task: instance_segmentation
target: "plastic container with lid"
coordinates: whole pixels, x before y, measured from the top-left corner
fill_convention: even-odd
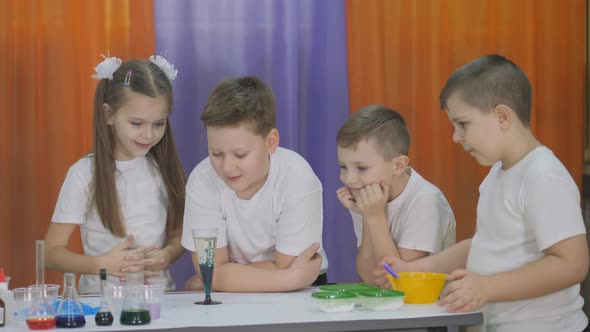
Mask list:
[[[356,294],[348,292],[326,291],[320,291],[314,292],[311,295],[313,302],[318,306],[321,311],[326,312],[347,312],[352,310],[356,304],[357,298]]]
[[[354,293],[356,294],[362,291],[373,290],[377,290],[380,288],[362,283],[341,283],[339,284],[334,284],[324,285],[320,286],[320,290],[324,291],[328,291],[347,292]]]
[[[401,307],[404,303],[405,293],[400,291],[385,289],[379,289],[377,290],[369,290],[358,293],[359,303],[364,307],[368,309],[378,311],[395,310]]]

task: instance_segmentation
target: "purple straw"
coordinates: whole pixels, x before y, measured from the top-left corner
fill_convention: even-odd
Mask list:
[[[392,276],[396,278],[400,278],[400,277],[394,269],[386,263],[383,266],[388,273],[392,275]]]

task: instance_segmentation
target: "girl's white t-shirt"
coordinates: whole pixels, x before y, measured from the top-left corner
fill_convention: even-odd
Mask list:
[[[116,161],[115,181],[123,220],[127,234],[132,234],[136,245],[141,246],[155,245],[163,247],[166,241],[166,230],[168,195],[157,165],[144,156],[128,161]],[[92,256],[104,255],[123,242],[126,238],[119,238],[114,236],[103,226],[96,209],[91,203],[90,188],[93,171],[93,156],[89,155],[81,159],[70,167],[61,189],[51,222],[80,224],[82,242],[85,255]],[[98,275],[90,275],[82,274],[78,286],[80,293],[98,293],[100,289],[100,280]],[[167,278],[167,289],[174,289],[175,285],[168,270],[163,270],[161,276]],[[108,276],[108,283],[119,284],[119,278]]]
[[[409,167],[411,177],[400,195],[386,204],[387,223],[393,240],[398,248],[424,251],[432,253],[438,252],[455,244],[456,238],[456,222],[450,205],[440,190],[435,186],[426,180],[417,172]],[[357,247],[361,247],[363,223],[362,216],[356,212],[350,211],[353,221],[354,232],[357,238]]]
[[[276,251],[288,255],[297,256],[314,242],[322,243],[323,210],[322,205],[322,185],[311,167],[303,157],[293,151],[279,147],[270,157],[270,167],[268,177],[262,188],[249,200],[242,200],[217,176],[208,157],[199,163],[191,173],[187,183],[184,221],[182,239],[182,246],[191,251],[195,251],[192,229],[200,226],[211,225],[218,227],[217,248],[222,248],[227,246],[230,262],[245,264],[264,261],[274,261]],[[328,261],[322,248],[318,251],[322,257],[322,272],[327,271]]]
[[[467,263],[467,270],[485,275],[514,270],[542,258],[544,250],[561,241],[570,237],[586,233],[581,213],[579,191],[569,172],[547,147],[538,147],[529,153],[520,161],[508,170],[501,170],[501,162],[495,163],[479,188],[480,196],[477,208],[477,229],[472,241]],[[483,310],[488,331],[582,331],[588,322],[582,310],[583,300],[579,294],[580,288],[578,284],[568,288],[540,297],[518,301],[488,303],[484,305]]]

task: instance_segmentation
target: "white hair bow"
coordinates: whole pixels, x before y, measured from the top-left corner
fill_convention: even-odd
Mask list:
[[[169,79],[170,81],[174,80],[177,76],[177,69],[175,69],[173,65],[166,60],[163,55],[157,55],[155,56],[153,55],[149,57],[150,61],[158,66],[166,75]]]
[[[116,57],[111,57],[107,52],[107,55],[101,54],[101,56],[105,59],[97,65],[94,69],[96,73],[92,75],[92,78],[99,80],[103,79],[107,79],[112,80],[114,72],[119,68],[122,63],[122,60]],[[174,68],[174,65],[169,62],[161,55],[151,56],[149,58],[150,61],[155,64],[163,71],[170,81],[174,80],[177,76],[178,70]]]
[[[104,59],[102,62],[97,65],[94,69],[97,73],[92,75],[92,78],[99,80],[104,79],[113,79],[113,75],[116,70],[121,66],[122,60],[115,57],[111,57],[107,52],[107,55],[101,54]]]

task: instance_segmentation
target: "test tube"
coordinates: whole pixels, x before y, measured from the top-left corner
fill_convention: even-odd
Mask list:
[[[36,243],[36,285],[43,285],[45,284],[44,275],[44,240],[37,240]]]

